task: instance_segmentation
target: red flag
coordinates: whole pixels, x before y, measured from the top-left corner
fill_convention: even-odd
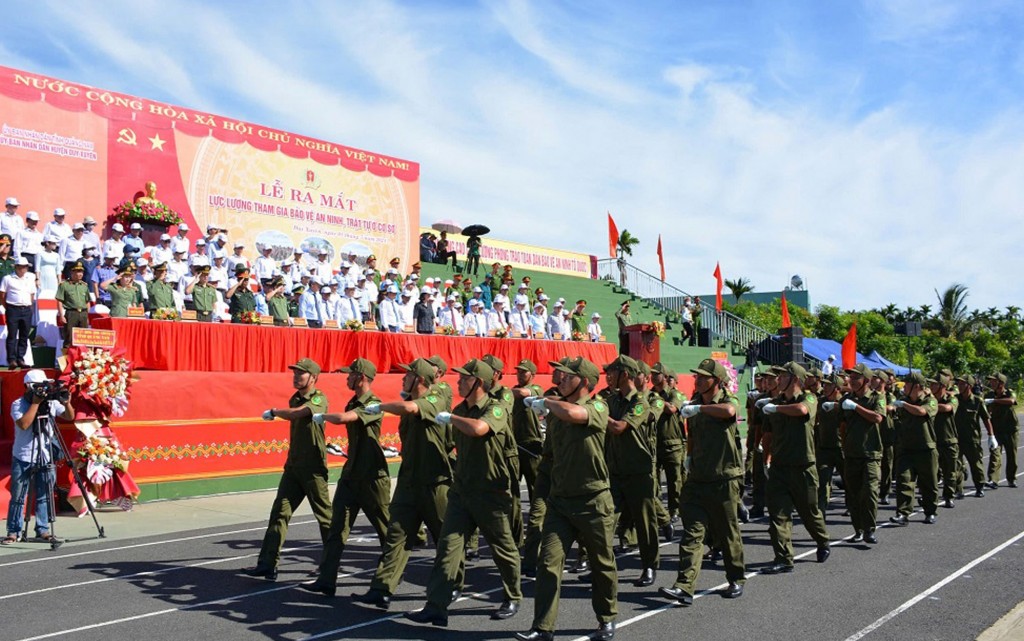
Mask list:
[[[716,267],[713,274],[716,279],[716,311],[721,312],[723,308],[723,300],[722,296],[723,282],[722,274],[720,268],[720,264],[716,262]]]
[[[783,291],[781,298],[781,324],[782,328],[789,328],[792,326],[790,317],[788,309],[788,304],[786,300],[785,294]]]
[[[610,212],[607,214],[608,218],[609,249],[610,256],[613,258],[616,257],[619,237],[619,232]]]
[[[842,368],[847,369],[852,368],[856,366],[857,348],[857,334],[856,323],[853,323],[842,343]]]
[[[661,280],[664,282],[666,278],[664,262],[664,257],[662,247],[661,235],[659,233],[657,248],[657,254],[659,263]]]

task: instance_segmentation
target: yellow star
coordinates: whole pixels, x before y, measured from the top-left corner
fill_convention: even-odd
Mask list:
[[[157,133],[154,137],[149,138],[149,140],[152,144],[152,149],[159,150],[163,151],[163,146],[166,141],[161,139]]]

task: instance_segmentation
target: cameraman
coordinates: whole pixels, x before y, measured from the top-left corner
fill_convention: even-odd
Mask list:
[[[54,464],[51,454],[51,442],[54,437],[56,416],[72,417],[74,413],[67,388],[63,387],[54,395],[56,388],[52,379],[48,379],[42,370],[34,369],[26,373],[24,380],[27,392],[11,406],[11,414],[16,427],[13,445],[10,484],[11,496],[7,518],[7,535],[0,544],[9,545],[18,541],[24,522],[25,505],[30,483],[34,481],[36,529],[36,535],[39,540],[48,541],[52,538],[49,528],[51,522],[50,505],[55,479]]]

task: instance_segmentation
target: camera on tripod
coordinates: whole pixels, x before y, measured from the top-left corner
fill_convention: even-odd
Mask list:
[[[32,394],[47,401],[57,401],[61,403],[66,403],[70,398],[70,391],[64,381],[58,380],[46,380],[41,382],[33,383],[29,386]]]

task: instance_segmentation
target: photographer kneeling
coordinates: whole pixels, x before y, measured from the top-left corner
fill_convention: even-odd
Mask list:
[[[70,393],[66,388],[47,378],[43,371],[36,369],[27,372],[24,379],[26,393],[11,405],[11,415],[16,425],[13,447],[10,484],[11,496],[7,518],[7,535],[0,544],[9,545],[18,541],[24,522],[26,501],[30,484],[34,484],[36,525],[36,535],[39,540],[49,542],[53,536],[49,533],[51,521],[51,502],[55,480],[53,453],[56,446],[53,442],[56,428],[55,416],[73,416],[74,411],[70,404]]]

